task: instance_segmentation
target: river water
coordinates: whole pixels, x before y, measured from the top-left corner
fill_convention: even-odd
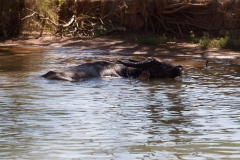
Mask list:
[[[64,68],[95,60],[108,60],[113,61],[124,54],[99,51],[64,49],[22,48],[16,47],[0,47],[0,159],[95,159],[99,160],[152,159],[170,159],[175,160],[196,159],[240,159],[240,67],[228,60],[218,60],[210,59],[209,68],[205,69],[205,59],[166,57],[158,57],[170,59],[176,64],[182,64],[186,70],[181,78],[144,81],[120,78],[95,78],[75,83],[62,81],[47,80],[39,77],[47,71]]]

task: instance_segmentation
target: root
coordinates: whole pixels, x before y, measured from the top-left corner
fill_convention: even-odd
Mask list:
[[[231,30],[240,28],[239,18],[240,16],[240,2],[229,0],[152,0],[113,0],[109,1],[103,0],[67,0],[61,7],[59,15],[60,17],[59,22],[67,21],[66,23],[60,24],[55,22],[49,18],[33,11],[28,15],[21,19],[23,20],[32,17],[40,17],[41,20],[45,20],[55,26],[60,36],[64,36],[68,34],[75,36],[91,36],[106,35],[114,33],[116,31],[142,31],[160,34],[166,34],[170,33],[182,36],[189,34],[189,31],[193,31],[196,34],[202,34],[203,31],[213,32],[223,29]]]

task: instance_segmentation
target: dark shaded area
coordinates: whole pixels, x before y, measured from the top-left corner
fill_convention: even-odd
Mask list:
[[[4,39],[3,40],[10,37],[18,36],[21,30],[21,15],[24,9],[24,0],[0,0],[0,22],[0,39]]]

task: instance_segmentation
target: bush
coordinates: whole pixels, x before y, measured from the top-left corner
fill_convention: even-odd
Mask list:
[[[236,34],[231,34],[225,37],[225,46],[223,47],[227,48],[231,48],[238,49],[240,48],[240,33]]]
[[[236,34],[231,34],[227,35],[224,37],[213,37],[211,38],[208,33],[205,33],[202,37],[198,37],[192,32],[194,31],[190,31],[190,42],[192,43],[199,44],[199,45],[211,47],[224,48],[239,49],[240,47],[240,33]]]

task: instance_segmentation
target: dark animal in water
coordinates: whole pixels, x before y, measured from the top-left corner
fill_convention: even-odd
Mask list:
[[[42,76],[43,77],[49,79],[58,80],[73,81],[77,81],[93,77],[117,77],[130,78],[144,80],[156,78],[174,78],[182,75],[183,67],[180,65],[176,66],[172,64],[165,60],[161,61],[160,59],[149,57],[142,61],[138,61],[126,58],[122,58],[117,60],[117,62],[99,61],[88,63],[83,64],[73,67],[68,68],[64,70],[56,71],[50,71]]]

